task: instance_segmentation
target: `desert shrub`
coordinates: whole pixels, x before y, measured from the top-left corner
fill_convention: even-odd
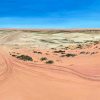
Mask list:
[[[65,54],[65,52],[63,52],[60,54]]]
[[[38,54],[42,54],[42,52],[37,52]]]
[[[42,52],[34,51],[33,52],[33,53],[42,54]]]
[[[41,61],[47,60],[47,58],[45,57],[40,58]]]
[[[94,41],[94,43],[95,45],[100,43],[99,41]]]
[[[56,48],[51,48],[52,50],[56,50]]]
[[[81,54],[85,54],[85,52],[83,51],[81,52],[79,53]]]
[[[46,60],[46,64],[53,64],[55,62],[52,60],[48,60],[47,62]]]
[[[62,50],[57,50],[59,51],[54,51],[54,53],[64,53],[66,51]]]
[[[97,52],[92,52],[91,55],[94,54],[99,53]]]
[[[80,43],[79,45],[78,43],[77,48],[82,49],[83,47]]]
[[[91,52],[86,52],[86,54],[89,54]]]
[[[33,61],[32,57],[25,55],[20,55],[18,56],[17,57],[17,58],[25,61]]]
[[[67,57],[72,57],[76,56],[76,54],[66,54]]]
[[[37,51],[34,51],[32,52],[37,53]]]
[[[13,57],[17,56],[13,54],[12,54]]]
[[[64,47],[65,50],[68,50],[70,48],[68,47]]]
[[[86,52],[82,51],[82,52],[79,53],[81,54],[89,54],[91,52]]]

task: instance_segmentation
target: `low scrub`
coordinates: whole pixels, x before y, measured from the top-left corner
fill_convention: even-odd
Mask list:
[[[27,55],[18,55],[16,58],[26,61],[33,61],[32,57],[31,57]]]
[[[65,55],[68,57],[75,57],[77,55],[75,54],[69,54],[71,53]]]
[[[45,57],[40,58],[41,61],[47,60],[47,58]]]
[[[78,43],[77,48],[82,49],[83,47],[80,43],[79,45]]]
[[[33,53],[42,54],[42,52],[37,51],[33,51]]]
[[[46,60],[46,64],[53,64],[55,62],[52,60],[48,60],[47,62]]]
[[[63,50],[57,50],[59,51],[54,51],[54,53],[65,53],[65,51]]]

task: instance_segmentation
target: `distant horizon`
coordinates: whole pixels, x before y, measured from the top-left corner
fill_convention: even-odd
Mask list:
[[[59,30],[68,31],[73,30],[71,31],[81,30],[79,31],[86,30],[95,30],[100,31],[100,28],[1,28],[0,26],[0,30],[34,30],[32,31],[39,30],[49,30],[47,31],[52,30],[50,31],[54,30],[54,31],[58,30],[59,32]]]

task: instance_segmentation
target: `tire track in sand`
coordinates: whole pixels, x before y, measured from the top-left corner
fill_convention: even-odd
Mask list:
[[[51,71],[55,71],[59,73],[59,72],[68,73],[72,74],[74,78],[74,75],[87,80],[92,81],[100,81],[100,75],[89,75],[78,71],[74,69],[70,68],[66,66],[65,67],[63,66],[53,65],[39,64],[33,64],[35,63],[21,61],[15,58],[12,59],[12,64],[16,66],[20,69],[24,70],[26,67],[27,70],[28,71],[27,67],[28,68],[32,68],[30,70],[34,70],[35,68],[45,70]],[[23,65],[24,63],[24,67]]]
[[[92,81],[100,81],[100,75],[89,75],[78,71],[74,69],[70,68],[66,66],[65,67],[63,66],[52,65],[40,64],[33,64],[35,63],[21,61],[16,58],[14,58],[9,55],[8,54],[5,50],[1,50],[0,53],[0,60],[1,58],[0,65],[0,81],[4,80],[5,79],[9,78],[10,74],[13,72],[13,68],[16,67],[18,69],[26,70],[25,69],[28,71],[34,71],[32,72],[36,71],[34,70],[35,68],[45,70],[52,71],[56,71],[57,73],[61,72],[65,73],[69,73],[73,75],[74,78],[74,74],[75,75],[81,78]],[[40,73],[41,73],[40,70],[36,70]]]
[[[12,72],[12,65],[9,58],[8,59],[8,54],[3,50],[0,48],[1,49],[0,52],[0,81],[3,81],[7,79]]]

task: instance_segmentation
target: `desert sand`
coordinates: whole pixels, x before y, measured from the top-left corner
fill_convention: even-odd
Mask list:
[[[68,32],[70,31],[49,31],[51,32],[46,31],[42,31],[36,32],[32,31],[18,30],[1,29],[0,32],[0,100],[100,100],[100,60],[99,62],[100,56],[100,31],[98,30],[92,30],[78,31],[80,30],[73,32],[75,31]]]

